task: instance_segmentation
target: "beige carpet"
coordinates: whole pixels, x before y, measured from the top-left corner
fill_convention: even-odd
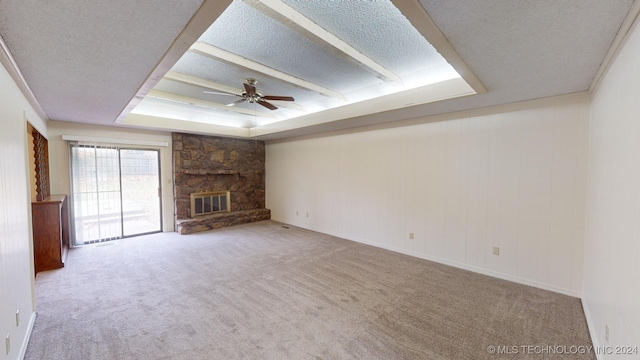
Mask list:
[[[508,282],[294,227],[286,228],[279,222],[267,221],[191,235],[166,233],[121,240],[108,245],[91,245],[70,251],[65,268],[38,274],[36,281],[38,314],[25,359],[413,359],[596,358],[591,354],[571,356],[540,354],[534,349],[524,355],[523,345],[561,347],[592,346],[579,299]],[[488,346],[507,346],[509,354],[489,354]]]

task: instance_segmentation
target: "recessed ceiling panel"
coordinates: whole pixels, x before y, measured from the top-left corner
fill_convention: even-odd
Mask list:
[[[451,72],[450,78],[458,76],[441,55],[424,38],[389,0],[367,1],[310,1],[282,0],[288,5],[304,15],[356,49],[376,61],[383,66],[402,77],[421,71],[426,67],[442,67],[447,66]]]
[[[389,0],[366,2],[301,2],[274,0],[233,1],[191,48],[171,69],[172,74],[178,74],[178,79],[160,81],[155,87],[153,96],[173,99],[182,106],[190,101],[202,105],[204,100],[216,108],[243,98],[216,94],[205,94],[206,90],[228,92],[230,87],[238,90],[236,95],[242,95],[245,80],[257,79],[256,89],[263,95],[290,96],[296,99],[294,103],[272,101],[278,109],[271,110],[247,100],[234,106],[235,113],[226,108],[216,110],[224,113],[225,118],[238,118],[239,126],[245,126],[246,111],[251,109],[269,112],[273,121],[283,121],[320,112],[459,77],[453,69]],[[467,86],[462,86],[459,93],[469,94]],[[386,105],[390,107],[407,106],[403,103]],[[147,108],[156,103],[144,102]],[[161,103],[164,109],[171,105]]]
[[[372,77],[370,73],[325,47],[321,46],[289,27],[273,19],[241,1],[234,1],[210,28],[203,35],[200,40],[217,47],[314,83],[340,92],[344,92],[356,88],[370,86],[381,81]]]

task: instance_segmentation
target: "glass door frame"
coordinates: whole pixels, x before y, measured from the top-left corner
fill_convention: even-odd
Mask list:
[[[81,144],[77,141],[69,141],[68,146],[69,170],[69,186],[70,190],[69,203],[69,223],[70,247],[76,247],[109,241],[116,240],[150,234],[158,233],[163,231],[163,201],[162,197],[163,191],[162,184],[161,149],[157,148],[152,148],[129,146],[123,144],[101,143]],[[120,225],[121,233],[120,237],[113,239],[100,240],[96,242],[81,244],[76,244],[75,207],[75,201],[73,181],[73,147],[78,147],[80,146],[91,146],[95,147],[106,146],[113,146],[117,148],[118,154],[118,166],[120,194]],[[121,150],[131,150],[152,151],[156,152],[157,167],[158,171],[157,176],[158,183],[157,185],[159,228],[158,230],[151,231],[129,235],[124,235],[124,216],[122,186],[122,163]]]
[[[144,235],[162,232],[163,226],[162,192],[162,183],[161,154],[160,149],[156,149],[135,147],[129,147],[123,146],[118,148],[120,172],[120,185],[121,207],[121,213],[123,216],[121,223],[122,227],[122,234],[121,238],[127,238]],[[121,150],[129,150],[152,151],[156,152],[157,167],[158,171],[157,177],[158,183],[157,191],[158,203],[159,229],[157,230],[129,235],[124,235],[124,206],[122,184],[122,154]]]

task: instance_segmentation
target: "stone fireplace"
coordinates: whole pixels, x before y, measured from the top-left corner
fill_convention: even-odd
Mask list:
[[[256,221],[270,219],[270,210],[265,208],[265,149],[264,142],[260,141],[217,137],[179,133],[172,133],[173,155],[173,171],[176,227],[179,234],[186,234]],[[200,197],[197,203],[194,199],[194,194],[211,194]],[[220,211],[220,202],[223,198],[225,202],[225,211]],[[217,210],[213,211],[217,200]]]

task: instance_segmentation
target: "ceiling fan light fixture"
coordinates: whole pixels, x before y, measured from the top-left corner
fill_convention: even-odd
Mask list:
[[[246,101],[250,103],[257,103],[271,110],[275,110],[279,108],[265,100],[290,101],[294,101],[294,97],[286,96],[263,95],[263,93],[256,89],[257,80],[253,78],[247,78],[243,85],[245,90],[244,90],[239,94],[234,94],[242,99],[225,105],[231,107]],[[212,93],[216,94],[215,92],[211,92],[205,91],[205,93]],[[228,95],[234,95],[233,93]]]

